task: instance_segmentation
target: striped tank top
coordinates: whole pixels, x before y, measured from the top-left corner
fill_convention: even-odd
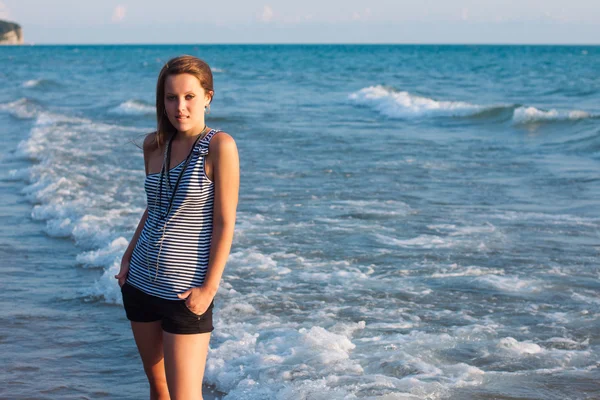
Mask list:
[[[176,295],[194,287],[201,286],[206,276],[209,258],[212,232],[214,193],[214,184],[206,175],[204,167],[210,141],[218,131],[213,129],[202,139],[198,141],[192,151],[192,157],[182,177],[169,214],[165,219],[159,219],[159,211],[166,212],[173,187],[186,160],[169,170],[171,189],[166,186],[166,175],[163,179],[162,192],[162,200],[156,197],[159,190],[160,173],[148,174],[145,179],[145,189],[147,197],[148,215],[131,256],[127,283],[150,295],[170,300],[180,300]]]

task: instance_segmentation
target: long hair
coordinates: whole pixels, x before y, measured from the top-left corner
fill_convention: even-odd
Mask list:
[[[165,83],[168,76],[186,73],[195,76],[199,81],[201,86],[211,96],[211,103],[214,92],[212,71],[207,63],[196,57],[188,55],[183,55],[171,59],[164,65],[159,74],[156,89],[156,106],[157,128],[154,142],[159,149],[172,135],[176,134],[176,130],[170,122],[167,116],[164,99],[165,91]]]

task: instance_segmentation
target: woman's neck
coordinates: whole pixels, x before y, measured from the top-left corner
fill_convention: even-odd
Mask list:
[[[199,135],[206,134],[206,132],[210,131],[210,129],[205,125],[204,124],[203,128],[196,129],[192,129],[188,131],[183,132],[178,130],[174,138],[175,141],[181,141],[186,142],[195,140]]]

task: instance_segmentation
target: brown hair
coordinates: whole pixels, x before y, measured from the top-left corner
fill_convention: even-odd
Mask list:
[[[196,57],[188,55],[183,55],[171,59],[164,65],[159,74],[156,89],[156,105],[157,127],[154,142],[158,148],[172,135],[176,133],[175,129],[168,119],[166,112],[164,100],[165,90],[165,84],[167,76],[187,73],[193,75],[198,79],[202,88],[211,96],[211,102],[214,95],[213,78],[211,70],[208,64],[202,60]]]

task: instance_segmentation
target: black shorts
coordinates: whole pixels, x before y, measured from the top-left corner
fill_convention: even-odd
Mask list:
[[[206,312],[200,315],[194,313],[185,305],[186,300],[169,300],[149,295],[126,282],[121,288],[124,307],[126,312],[127,319],[134,322],[152,322],[160,320],[162,329],[167,332],[177,334],[192,334],[212,332],[214,329],[212,311],[214,307],[214,300],[209,306]]]

